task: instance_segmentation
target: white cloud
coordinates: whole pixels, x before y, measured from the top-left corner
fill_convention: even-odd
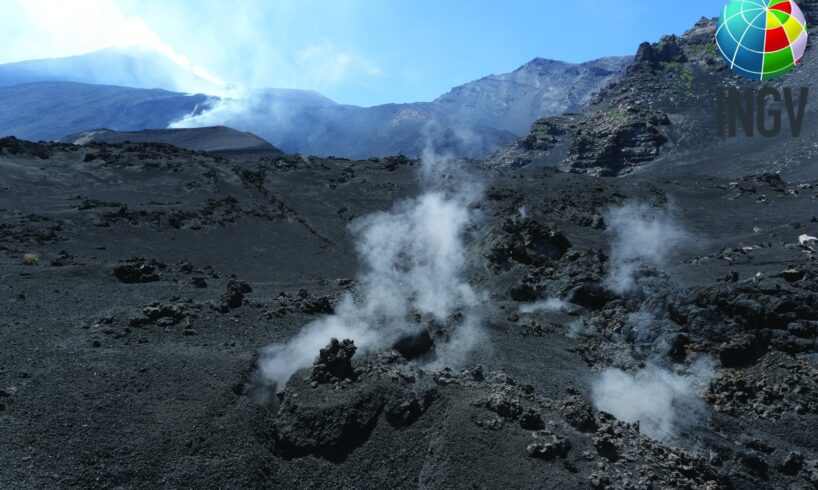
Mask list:
[[[216,2],[202,2],[200,11],[178,5],[140,4],[124,0],[6,0],[0,20],[0,43],[5,47],[0,53],[0,63],[77,55],[112,47],[137,47],[160,53],[184,69],[217,85],[225,85],[211,70],[215,68],[231,78],[226,82],[258,88],[272,86],[324,90],[346,84],[365,84],[367,80],[384,78],[384,74],[380,66],[356,50],[338,46],[332,40],[300,42],[290,34],[281,42],[272,43],[257,31],[270,28],[266,21],[274,21],[273,28],[285,33],[295,27],[286,25],[286,18],[293,16],[295,7],[286,2],[277,4],[275,17],[264,13],[262,21],[256,4],[226,6]],[[168,15],[179,18],[177,27],[167,20]],[[217,41],[211,36],[215,29],[224,37]],[[191,58],[207,64],[208,68],[194,62]],[[237,57],[236,48],[243,49]]]
[[[346,81],[350,78],[363,74],[368,77],[378,78],[383,76],[381,69],[374,63],[354,53],[342,51],[329,42],[325,42],[320,44],[308,46],[300,50],[295,54],[294,61],[302,79],[303,85],[319,89],[329,86],[337,85]]]
[[[382,88],[389,76],[383,68],[390,58],[372,57],[378,50],[347,37],[360,29],[366,13],[366,7],[357,0],[327,3],[322,0],[246,0],[239,2],[207,0],[168,2],[164,0],[0,0],[2,11],[0,18],[0,64],[27,60],[73,56],[109,48],[142,48],[164,55],[184,70],[210,83],[197,84],[193,77],[180,77],[178,86],[162,86],[177,91],[201,92],[230,98],[243,89],[288,88],[316,90],[347,103],[360,103]]]
[[[13,0],[4,10],[14,13],[0,22],[0,39],[7,38],[7,48],[0,56],[0,62],[8,62],[49,57],[59,57],[75,55],[112,47],[139,47],[157,52],[165,56],[183,68],[211,82],[219,85],[224,83],[204,68],[193,63],[162,40],[141,17],[125,14],[113,0],[76,0],[69,2],[61,0]]]

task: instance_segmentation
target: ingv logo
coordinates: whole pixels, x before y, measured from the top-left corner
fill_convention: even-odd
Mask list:
[[[801,62],[806,49],[808,36],[805,15],[793,0],[730,0],[722,12],[717,24],[716,43],[723,58],[732,71],[744,77],[754,80],[765,81],[780,77],[794,70]],[[717,104],[716,131],[718,137],[725,136],[725,109],[727,114],[727,136],[734,137],[737,133],[737,129],[740,124],[746,136],[753,137],[756,125],[759,134],[765,137],[778,136],[782,127],[782,109],[786,110],[793,138],[799,136],[803,125],[809,90],[808,86],[797,89],[783,87],[783,94],[776,87],[762,86],[758,91],[751,87],[741,91],[733,87],[728,88],[718,87],[716,97]]]
[[[769,80],[790,72],[799,64],[806,49],[808,36],[805,17],[796,3],[790,0],[731,0],[725,7],[718,21],[716,36],[717,45],[728,66],[736,73],[754,80]]]

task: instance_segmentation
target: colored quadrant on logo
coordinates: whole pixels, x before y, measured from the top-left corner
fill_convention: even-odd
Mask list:
[[[781,50],[789,47],[790,41],[784,28],[780,27],[766,31],[766,39],[764,51],[768,53]]]
[[[792,51],[788,46],[782,50],[770,53],[765,53],[764,58],[764,66],[763,73],[773,75],[779,71],[785,70],[789,71],[794,67],[795,63]]]
[[[803,12],[793,0],[730,0],[722,12],[717,25],[716,40],[719,49],[725,61],[734,72],[751,79],[766,80],[781,76],[793,70],[799,63],[806,49],[807,43],[807,28]]]

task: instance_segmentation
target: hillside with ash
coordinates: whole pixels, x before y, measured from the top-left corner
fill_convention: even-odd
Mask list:
[[[613,176],[631,173],[671,174],[682,171],[732,178],[748,173],[780,173],[790,179],[811,179],[815,174],[813,163],[818,155],[818,126],[810,124],[818,115],[815,104],[805,104],[804,127],[795,144],[787,121],[777,137],[747,137],[741,130],[734,139],[717,136],[717,88],[759,88],[758,83],[735,75],[723,61],[714,42],[716,19],[703,18],[684,34],[665,36],[657,43],[643,43],[623,76],[597,94],[590,104],[575,113],[541,119],[534,123],[528,136],[503,148],[487,159],[489,164],[496,167],[543,166],[556,167],[568,172],[605,176]],[[763,85],[780,90],[785,86],[797,90],[806,86],[813,94],[818,68],[818,57],[811,38],[801,66],[786,77],[768,81]],[[803,0],[798,2],[810,26],[818,23],[818,1]],[[783,102],[769,104],[770,109],[784,110]]]
[[[727,179],[678,173],[665,177],[638,171],[614,180],[561,172],[538,165],[489,169],[478,163],[431,156],[419,162],[399,157],[358,161],[280,155],[242,161],[155,143],[36,144],[8,138],[0,141],[0,302],[6,306],[0,321],[0,482],[9,487],[476,488],[808,488],[818,486],[818,382],[818,182],[750,172]]]
[[[261,138],[225,127],[137,132],[90,131],[51,144],[0,138],[0,455],[0,488],[700,488],[715,489],[818,488],[818,192],[816,108],[809,103],[797,145],[787,130],[774,138],[716,137],[714,87],[749,87],[726,68],[713,48],[714,20],[703,19],[685,34],[643,44],[623,75],[619,58],[562,70],[540,59],[515,72],[460,86],[434,104],[465,101],[477,120],[508,106],[501,140],[536,112],[577,111],[535,121],[530,135],[502,148],[485,161],[453,159],[425,148],[422,159],[391,157],[357,161],[284,154]],[[549,88],[533,83],[541,79],[582,80],[562,103],[516,116]],[[134,115],[159,104],[167,117],[203,99],[147,90]],[[818,60],[811,49],[785,84],[812,87]],[[416,147],[416,141],[383,138],[384,132],[364,132],[382,148]],[[42,82],[70,92],[77,105],[89,97],[87,86]],[[18,86],[5,94],[24,105],[38,87]],[[818,0],[800,1],[810,23],[818,23]],[[118,118],[123,89],[110,88],[112,121]],[[508,105],[507,85],[532,84]],[[59,127],[71,127],[85,115],[71,112]],[[353,119],[344,119],[345,129],[359,131]],[[473,101],[492,101],[486,113]],[[442,141],[459,136],[442,129]],[[361,152],[358,139],[344,141]]]

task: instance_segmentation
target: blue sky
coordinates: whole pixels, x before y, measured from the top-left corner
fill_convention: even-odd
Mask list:
[[[244,86],[315,89],[341,103],[364,105],[431,100],[452,87],[486,75],[509,72],[536,57],[578,62],[605,56],[633,54],[641,41],[657,41],[662,34],[683,32],[702,16],[718,16],[725,0],[338,0],[73,0],[0,0],[5,15],[0,20],[0,62],[69,55],[134,42],[156,46],[223,81]]]

